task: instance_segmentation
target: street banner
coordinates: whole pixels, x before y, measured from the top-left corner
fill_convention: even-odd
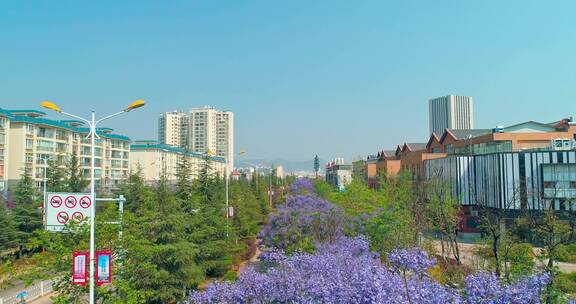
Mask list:
[[[47,193],[45,205],[45,229],[48,231],[63,231],[66,225],[71,222],[75,224],[81,224],[86,222],[86,219],[90,217],[91,206],[94,200],[90,194],[80,193]]]
[[[73,253],[72,264],[72,282],[73,284],[85,286],[88,280],[88,263],[87,263],[89,256],[88,252],[83,252],[77,251]]]
[[[228,215],[229,217],[233,217],[234,215],[234,207],[230,206],[228,208]]]
[[[96,274],[97,272],[96,282],[98,286],[105,284],[111,283],[112,279],[112,255],[110,251],[96,251]]]

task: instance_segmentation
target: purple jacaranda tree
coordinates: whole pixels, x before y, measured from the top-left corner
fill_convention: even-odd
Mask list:
[[[369,251],[366,237],[350,238],[342,237],[332,242],[317,245],[315,254],[298,253],[288,256],[276,251],[263,256],[263,262],[272,265],[261,272],[252,267],[245,271],[234,284],[226,282],[213,284],[205,292],[192,292],[188,303],[408,303],[403,287],[403,279],[398,273],[383,266],[378,255]],[[460,297],[456,291],[442,286],[427,278],[414,277],[409,278],[411,297],[422,303],[459,303]]]
[[[296,194],[289,195],[284,204],[278,206],[276,212],[269,217],[269,221],[262,229],[259,235],[264,245],[268,247],[273,247],[284,250],[293,251],[298,249],[298,245],[307,240],[312,243],[323,242],[329,242],[338,238],[343,235],[345,221],[341,210],[329,202],[317,196],[309,180],[301,179],[291,185],[291,192]]]
[[[388,264],[383,264],[379,254],[370,251],[368,239],[363,236],[352,238],[342,236],[343,218],[339,210],[327,201],[318,198],[308,182],[299,179],[292,187],[292,194],[271,218],[260,235],[267,247],[260,257],[261,261],[247,268],[235,282],[217,282],[208,286],[205,291],[193,291],[186,303],[389,303],[393,304],[408,303],[464,303],[470,304],[491,303],[498,304],[511,303],[540,303],[540,296],[551,278],[546,274],[533,275],[518,281],[511,285],[502,285],[493,274],[481,273],[467,277],[463,289],[448,287],[433,280],[428,274],[428,269],[435,266],[435,260],[418,248],[398,249],[392,251],[387,257]],[[284,250],[304,237],[313,238],[316,250],[312,253],[296,251],[287,256]]]
[[[311,180],[307,179],[297,179],[289,186],[289,190],[292,195],[312,195],[316,196],[316,192],[313,185]]]
[[[363,237],[353,238],[342,237],[331,243],[318,244],[314,254],[298,253],[288,256],[277,250],[263,256],[263,262],[269,266],[260,270],[250,266],[235,283],[225,282],[212,284],[204,291],[191,293],[187,303],[393,303],[468,303],[472,304],[487,303],[539,303],[539,296],[549,280],[547,275],[534,275],[507,286],[502,285],[490,274],[479,274],[467,277],[465,289],[460,290],[441,285],[426,275],[426,269],[433,264],[424,252],[412,249],[391,256],[395,266],[388,268],[382,264],[378,255],[369,251],[367,239]],[[407,277],[400,274],[399,269],[406,271]],[[406,260],[395,259],[401,257]]]

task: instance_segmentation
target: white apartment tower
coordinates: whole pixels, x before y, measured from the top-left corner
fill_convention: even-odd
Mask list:
[[[185,148],[188,146],[188,132],[189,126],[188,119],[188,115],[185,113],[177,111],[167,112],[160,114],[158,122],[158,137],[159,143],[171,146]]]
[[[429,100],[429,113],[430,133],[434,133],[438,135],[442,135],[446,128],[451,129],[473,129],[473,99],[469,96],[461,96],[449,95],[432,99]]]
[[[221,111],[214,108],[206,106],[206,107],[196,108],[190,109],[189,120],[189,131],[188,144],[191,151],[202,153],[213,152],[217,155],[226,159],[228,172],[232,172],[234,165],[234,123],[233,112],[225,111]]]

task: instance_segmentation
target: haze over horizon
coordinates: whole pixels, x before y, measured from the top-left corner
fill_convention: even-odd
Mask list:
[[[475,128],[488,128],[530,120],[549,122],[575,114],[576,59],[572,52],[576,45],[575,3],[570,1],[547,3],[536,1],[484,1],[480,2],[444,1],[361,1],[304,1],[274,2],[259,0],[250,2],[230,1],[136,1],[79,3],[71,1],[3,2],[0,6],[1,39],[0,108],[41,110],[39,103],[44,100],[54,101],[71,113],[87,116],[93,107],[99,115],[108,114],[139,98],[147,100],[147,106],[119,119],[111,119],[106,125],[134,139],[155,139],[157,135],[157,117],[162,112],[208,105],[235,112],[235,148],[247,150],[247,159],[268,159],[311,160],[316,153],[323,158],[344,157],[348,160],[407,142],[425,142],[428,138],[428,98],[451,94],[474,97]],[[51,113],[50,118],[67,119]]]

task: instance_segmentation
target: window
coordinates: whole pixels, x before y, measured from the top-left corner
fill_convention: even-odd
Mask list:
[[[47,168],[36,168],[36,178],[42,178],[44,177],[44,173],[46,169]]]
[[[53,138],[54,132],[52,129],[48,129],[43,127],[39,127],[37,130],[37,135],[38,137],[49,138]]]
[[[572,188],[576,189],[576,181],[570,181],[570,188]]]
[[[44,165],[46,161],[50,159],[50,155],[46,154],[37,154],[36,157],[36,164],[40,165]]]
[[[545,188],[554,189],[556,186],[556,182],[550,181],[547,181],[543,182],[544,189]]]
[[[58,152],[67,152],[67,147],[68,145],[64,143],[57,143],[56,150]]]
[[[47,151],[51,152],[54,151],[54,142],[45,140],[37,140],[37,150],[40,151]]]
[[[29,135],[33,135],[35,128],[36,127],[32,124],[26,124],[26,134]]]
[[[81,166],[91,166],[91,159],[87,157],[82,157],[80,163]]]
[[[33,139],[26,139],[26,149],[33,149]]]
[[[7,123],[7,119],[2,117],[0,117],[0,128],[5,128]]]
[[[111,151],[111,158],[122,158],[122,154],[123,156],[122,152],[118,151]]]
[[[34,161],[34,157],[32,153],[26,153],[25,160],[26,163],[32,163]]]
[[[91,155],[91,147],[87,146],[82,146],[81,149],[81,155]]]
[[[567,210],[567,208],[566,199],[559,199],[559,210]]]
[[[122,161],[120,160],[111,160],[111,167],[114,168],[121,168],[122,166]]]
[[[56,133],[56,139],[61,140],[67,141],[68,139],[68,133],[66,131],[62,130],[57,130]]]

